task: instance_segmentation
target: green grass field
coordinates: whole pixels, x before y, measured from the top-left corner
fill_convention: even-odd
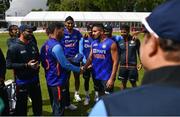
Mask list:
[[[80,87],[80,91],[79,91],[81,96],[83,100],[83,101],[82,101],[78,103],[73,100],[74,94],[74,78],[71,74],[70,83],[71,101],[74,104],[78,106],[78,109],[75,111],[73,111],[65,110],[65,115],[68,116],[84,116],[88,115],[88,113],[91,109],[94,104],[94,97],[93,84],[91,79],[90,82],[90,94],[91,98],[90,105],[86,106],[83,105],[84,98],[85,98],[84,91],[84,85],[83,87],[84,80],[81,75],[80,81],[81,81]],[[44,76],[44,72],[42,68],[40,70],[40,81],[42,94],[43,102],[43,116],[50,116],[52,111],[51,108],[48,93],[46,85],[46,81]],[[9,37],[7,33],[3,33],[1,34],[0,35],[0,47],[2,50],[5,56],[7,51],[6,41]],[[40,48],[47,38],[46,34],[44,33],[35,33],[35,36],[37,40],[39,49],[41,49]],[[13,79],[13,75],[12,70],[7,70],[6,76],[6,80],[9,79]],[[116,80],[115,83],[115,91],[119,91],[120,90],[119,85],[120,87],[120,81]],[[139,82],[138,80],[137,84],[140,85],[143,74],[143,70],[142,69],[139,73]],[[32,111],[32,107],[30,102],[28,105],[28,115],[33,115]],[[128,82],[128,87],[131,87],[129,83]]]

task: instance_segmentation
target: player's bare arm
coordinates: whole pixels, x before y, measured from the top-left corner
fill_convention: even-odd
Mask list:
[[[107,85],[108,88],[111,88],[114,84],[115,79],[118,66],[118,49],[116,43],[114,42],[111,47],[111,51],[112,59],[113,66],[111,75],[106,85]]]

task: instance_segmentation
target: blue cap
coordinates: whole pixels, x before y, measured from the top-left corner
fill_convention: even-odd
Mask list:
[[[20,32],[23,32],[28,29],[31,30],[32,30],[32,27],[28,25],[21,25],[19,28]]]
[[[151,33],[157,38],[169,39],[171,40],[180,42],[180,12],[179,14],[180,8],[180,0],[169,0],[167,1],[156,8],[155,8],[149,16],[142,21],[142,22],[147,30]]]

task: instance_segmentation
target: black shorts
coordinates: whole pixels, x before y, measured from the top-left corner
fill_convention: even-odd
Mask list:
[[[137,68],[130,68],[120,67],[119,72],[118,79],[122,81],[130,80],[131,81],[138,81],[138,73]]]
[[[92,69],[90,68],[88,69],[86,69],[83,73],[83,78],[86,79],[91,77]]]
[[[105,80],[98,80],[96,78],[94,83],[96,84],[94,84],[97,91],[100,92],[104,93],[104,94],[108,93],[112,93],[114,88],[115,87],[109,88],[107,88],[106,85],[107,81]]]

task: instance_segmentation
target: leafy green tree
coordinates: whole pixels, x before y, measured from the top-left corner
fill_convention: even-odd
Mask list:
[[[47,0],[47,6],[49,7],[49,11],[58,11],[61,4],[61,0]]]
[[[134,6],[134,9],[137,11],[146,11],[150,12],[157,6],[165,1],[166,0],[136,0],[136,2]]]
[[[8,8],[9,10],[10,4],[10,0],[0,0],[0,17],[1,15],[0,19],[4,19],[5,17],[5,13]]]
[[[0,0],[0,13],[4,13],[10,6],[10,0]]]
[[[79,6],[78,8],[79,4],[78,6],[78,0],[62,0],[62,2],[61,2],[59,10],[62,11],[79,11]]]
[[[166,0],[48,0],[47,4],[49,8],[49,10],[54,11],[120,11],[118,12],[126,11],[130,12],[135,11],[152,11],[153,8],[165,1]]]
[[[93,1],[95,0],[78,0],[79,8],[80,11],[100,11],[100,9],[96,6],[95,5],[94,3],[93,5]]]

